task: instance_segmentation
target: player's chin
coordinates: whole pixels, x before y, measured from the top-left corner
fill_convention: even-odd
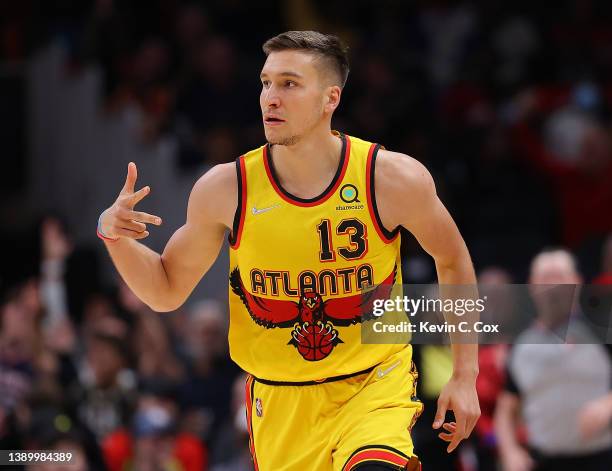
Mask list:
[[[270,144],[277,144],[284,139],[284,133],[281,133],[277,130],[273,128],[267,127],[269,126],[264,126],[264,131],[266,139]]]
[[[285,146],[287,145],[291,145],[296,142],[296,137],[292,136],[287,133],[278,133],[274,131],[270,132],[266,129],[265,134],[267,142],[272,145],[281,145]]]

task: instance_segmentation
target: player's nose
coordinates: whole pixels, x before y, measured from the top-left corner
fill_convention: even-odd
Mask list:
[[[263,101],[264,107],[269,107],[278,108],[280,105],[280,97],[276,90],[275,86],[271,86],[266,90],[264,92]]]

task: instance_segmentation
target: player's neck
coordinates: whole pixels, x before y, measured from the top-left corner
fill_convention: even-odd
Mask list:
[[[313,132],[303,138],[293,146],[273,146],[272,151],[273,161],[277,175],[283,188],[295,196],[303,198],[312,198],[317,196],[325,190],[336,174],[341,157],[342,147],[342,142],[339,137],[332,134],[327,128],[320,132]]]

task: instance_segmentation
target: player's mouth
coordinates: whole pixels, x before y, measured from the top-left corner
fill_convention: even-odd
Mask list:
[[[276,116],[270,115],[264,115],[264,124],[267,126],[277,126],[281,125],[285,123],[285,120],[282,119]]]

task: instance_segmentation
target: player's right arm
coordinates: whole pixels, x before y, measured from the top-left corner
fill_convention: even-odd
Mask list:
[[[101,214],[99,227],[106,237],[115,241],[106,240],[105,244],[116,268],[126,283],[138,297],[155,311],[163,312],[177,309],[187,298],[202,277],[215,261],[222,245],[226,228],[231,227],[237,203],[237,178],[234,164],[217,165],[199,179],[194,186],[189,199],[186,222],[171,237],[161,255],[137,241],[148,236],[146,223],[161,225],[161,219],[157,216],[134,210],[134,206],[150,192],[149,186],[134,192],[137,174],[136,165],[130,162],[125,184],[115,203]]]

